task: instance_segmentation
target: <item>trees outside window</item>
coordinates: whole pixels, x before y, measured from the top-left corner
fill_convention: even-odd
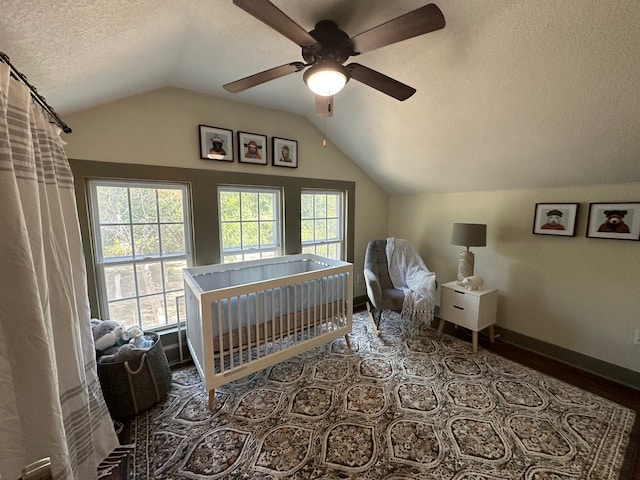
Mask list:
[[[301,194],[301,240],[303,253],[312,253],[344,261],[343,255],[344,249],[344,222],[343,193],[336,191],[303,190]]]
[[[219,215],[221,242],[220,243],[222,263],[269,258],[281,255],[281,226],[280,199],[281,195],[278,189],[265,188],[237,187],[219,187]]]
[[[102,318],[116,321],[129,327],[136,325],[146,330],[167,326],[185,318],[182,269],[192,265],[188,191],[186,185],[165,183],[161,184],[131,181],[91,180],[89,184],[92,216],[93,252],[96,267]]]

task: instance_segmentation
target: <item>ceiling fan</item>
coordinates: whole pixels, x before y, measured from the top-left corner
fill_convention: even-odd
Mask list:
[[[404,101],[416,92],[414,88],[358,63],[344,64],[349,57],[359,55],[395,43],[443,28],[445,24],[445,19],[440,9],[435,4],[428,4],[357,35],[351,38],[331,20],[320,20],[310,32],[306,31],[272,3],[268,0],[233,0],[233,3],[292,41],[302,48],[302,56],[305,62],[298,61],[289,63],[263,71],[224,85],[224,89],[232,93],[237,93],[247,89],[311,67],[302,75],[305,83],[316,95],[316,113],[321,116],[331,116],[333,112],[333,95],[340,91],[351,78],[380,91],[400,101]]]

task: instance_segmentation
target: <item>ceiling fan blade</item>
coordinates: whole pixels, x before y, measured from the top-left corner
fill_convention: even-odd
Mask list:
[[[445,19],[440,9],[434,4],[428,4],[357,35],[350,39],[352,43],[354,54],[360,54],[404,40],[440,29],[444,28],[445,24]]]
[[[356,63],[352,63],[346,66],[350,73],[352,78],[394,98],[398,100],[403,101],[412,96],[417,90],[405,84],[383,74],[364,66]]]
[[[323,117],[329,117],[333,116],[333,106],[334,104],[333,100],[333,96],[326,96],[316,95],[316,115]]]
[[[227,84],[223,85],[224,89],[231,93],[237,93],[247,89],[264,83],[287,75],[293,73],[300,71],[306,67],[306,64],[299,62],[293,62],[266,70]]]
[[[234,4],[292,41],[302,47],[310,47],[319,43],[313,37],[294,21],[268,0],[233,0]]]

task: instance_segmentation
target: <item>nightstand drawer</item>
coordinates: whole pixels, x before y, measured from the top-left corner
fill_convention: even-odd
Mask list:
[[[448,321],[473,330],[478,330],[478,315],[476,311],[453,305],[449,303],[443,303],[441,307],[440,317]]]
[[[459,307],[455,310],[463,310],[467,311],[478,312],[478,307],[479,299],[477,295],[465,293],[461,286],[460,291],[452,288],[446,288],[442,289],[441,308],[446,309],[452,307]]]

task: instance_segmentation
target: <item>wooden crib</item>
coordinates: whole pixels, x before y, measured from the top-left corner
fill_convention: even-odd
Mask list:
[[[340,337],[344,336],[349,345],[348,335],[352,330],[353,298],[353,264],[310,254],[299,254],[252,261],[196,267],[184,269],[187,344],[197,369],[209,394],[209,408],[213,407],[215,388]]]

